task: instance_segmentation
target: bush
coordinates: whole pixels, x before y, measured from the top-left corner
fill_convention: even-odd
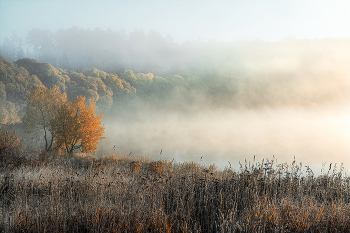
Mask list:
[[[23,160],[23,152],[20,150],[21,146],[20,142],[17,136],[17,133],[14,129],[12,133],[8,130],[8,126],[7,125],[5,130],[0,128],[0,166],[7,166],[10,164],[12,164],[16,166],[20,164]]]

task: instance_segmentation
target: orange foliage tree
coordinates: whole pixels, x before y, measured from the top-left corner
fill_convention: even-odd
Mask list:
[[[102,113],[96,116],[95,111],[95,101],[91,100],[89,105],[84,105],[85,97],[78,97],[72,102],[66,101],[59,109],[55,118],[52,123],[52,133],[56,141],[57,148],[64,148],[67,154],[72,154],[74,150],[81,149],[82,152],[87,152],[96,151],[98,148],[97,143],[103,139],[104,128],[101,123]]]

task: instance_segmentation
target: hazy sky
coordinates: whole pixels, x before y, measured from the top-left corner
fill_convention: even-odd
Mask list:
[[[0,42],[14,30],[19,36],[24,37],[29,29],[35,28],[56,30],[60,28],[69,28],[73,26],[93,29],[97,27],[104,29],[110,28],[114,30],[124,29],[129,32],[135,29],[143,29],[146,33],[153,28],[164,36],[168,34],[172,36],[174,41],[179,43],[189,40],[203,40],[230,41],[240,39],[246,39],[250,40],[259,39],[270,41],[280,40],[288,36],[292,36],[298,39],[308,38],[339,37],[349,37],[350,14],[348,13],[349,1],[299,0],[219,0],[212,1],[202,0],[108,0],[68,0],[0,0]]]

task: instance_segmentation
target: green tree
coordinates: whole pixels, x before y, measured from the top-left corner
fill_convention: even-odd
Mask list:
[[[113,99],[116,101],[126,100],[128,95],[133,95],[136,93],[136,89],[130,85],[130,83],[124,79],[120,78],[119,79],[117,75],[109,75],[104,79],[106,86],[108,86],[113,92]],[[130,76],[132,80],[136,80],[136,78],[133,74]]]
[[[14,62],[16,59],[16,45],[14,41],[8,37],[5,37],[2,48],[3,50],[2,54],[9,60]]]
[[[171,82],[164,78],[163,77],[155,76],[153,79],[153,81],[151,87],[151,92],[154,93],[154,94],[157,99],[157,101],[161,100],[165,100],[165,98],[167,98],[171,92],[173,88],[173,86]]]
[[[57,86],[62,90],[60,91],[65,91],[66,82],[70,81],[67,75],[63,75],[59,70],[54,67],[49,63],[41,63],[33,59],[24,58],[19,60],[14,64],[16,64],[23,67],[24,68],[32,75],[33,75],[37,76],[45,87],[50,88],[54,88],[52,87]]]
[[[5,85],[1,80],[0,83],[0,101],[5,101],[6,99],[6,92]]]
[[[128,82],[133,86],[134,86],[137,79],[137,78],[132,70],[125,70],[123,74],[122,73],[121,78]]]
[[[44,87],[39,87],[34,91],[29,94],[27,102],[27,110],[23,118],[23,123],[25,124],[26,132],[29,133],[43,133],[45,142],[45,148],[48,152],[53,149],[54,141],[54,136],[52,133],[52,125],[58,113],[59,108],[67,101],[66,95],[60,92],[59,88],[56,86],[51,89],[48,89]]]

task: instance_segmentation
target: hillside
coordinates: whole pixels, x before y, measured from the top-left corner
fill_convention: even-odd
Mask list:
[[[2,124],[14,123],[20,121],[20,117],[25,107],[25,103],[28,93],[43,84],[47,89],[58,85],[61,91],[66,92],[67,96],[71,100],[78,96],[85,96],[87,100],[94,98],[97,102],[98,111],[108,112],[112,106],[119,109],[120,105],[125,106],[130,101],[142,100],[147,103],[155,98],[162,98],[178,85],[183,85],[180,83],[176,83],[176,77],[169,81],[163,78],[155,76],[151,73],[147,74],[135,74],[131,71],[125,71],[119,78],[117,74],[111,74],[95,69],[85,69],[82,73],[54,68],[50,63],[41,63],[35,60],[26,58],[21,59],[14,63],[0,56],[0,98],[2,110],[0,120]]]

